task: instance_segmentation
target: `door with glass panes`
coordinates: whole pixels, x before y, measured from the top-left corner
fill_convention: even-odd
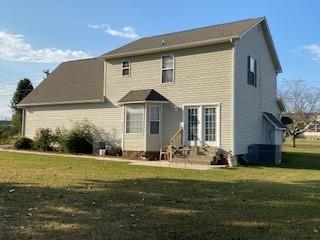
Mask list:
[[[217,107],[208,105],[209,106],[188,106],[184,108],[185,138],[185,142],[190,146],[206,146],[204,145],[213,146],[217,146]]]

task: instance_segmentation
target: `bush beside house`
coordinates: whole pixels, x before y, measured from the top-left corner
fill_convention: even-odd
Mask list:
[[[26,137],[23,137],[19,138],[15,141],[14,146],[17,149],[21,149],[28,150],[33,149],[34,145],[34,143],[32,139]]]
[[[90,124],[85,123],[81,123],[83,124],[77,124],[69,131],[65,135],[65,141],[64,139],[66,150],[70,153],[84,153],[89,154],[93,152],[93,132]]]
[[[20,138],[15,142],[14,147],[18,149],[31,149],[43,151],[52,151],[72,153],[77,153],[92,154],[93,150],[93,145],[94,139],[98,138],[100,141],[104,137],[96,135],[98,132],[96,127],[94,127],[90,122],[85,121],[80,123],[77,123],[69,130],[58,128],[53,132],[52,130],[47,128],[43,129],[39,129],[34,140],[24,137]],[[118,152],[112,153],[115,155],[121,154],[117,151]]]
[[[46,128],[44,129],[40,129],[37,133],[35,138],[34,147],[35,149],[45,151],[52,151],[53,149],[53,145],[55,138],[55,137],[51,129]]]

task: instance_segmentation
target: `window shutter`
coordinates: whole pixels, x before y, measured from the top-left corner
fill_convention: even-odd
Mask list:
[[[248,56],[247,59],[247,83],[250,84],[251,84],[250,69],[250,56]]]
[[[257,62],[255,59],[254,64],[255,73],[254,76],[254,86],[257,87]]]

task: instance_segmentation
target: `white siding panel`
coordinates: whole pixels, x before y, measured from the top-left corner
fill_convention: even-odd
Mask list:
[[[236,43],[235,58],[235,154],[243,154],[247,153],[248,145],[256,143],[263,143],[262,113],[265,111],[278,115],[278,109],[276,103],[276,96],[277,92],[276,87],[276,73],[269,50],[267,46],[263,31],[259,25],[254,28],[245,35],[241,40]],[[247,60],[248,54],[257,60],[258,77],[257,78],[257,88],[247,84]]]

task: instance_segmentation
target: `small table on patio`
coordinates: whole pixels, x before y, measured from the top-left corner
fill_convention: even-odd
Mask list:
[[[192,162],[190,158],[190,153],[192,150],[188,147],[181,147],[183,148],[179,148],[175,150],[174,156],[180,159],[184,159],[185,161],[185,168],[188,161],[192,166]],[[176,163],[177,165],[177,162]]]

